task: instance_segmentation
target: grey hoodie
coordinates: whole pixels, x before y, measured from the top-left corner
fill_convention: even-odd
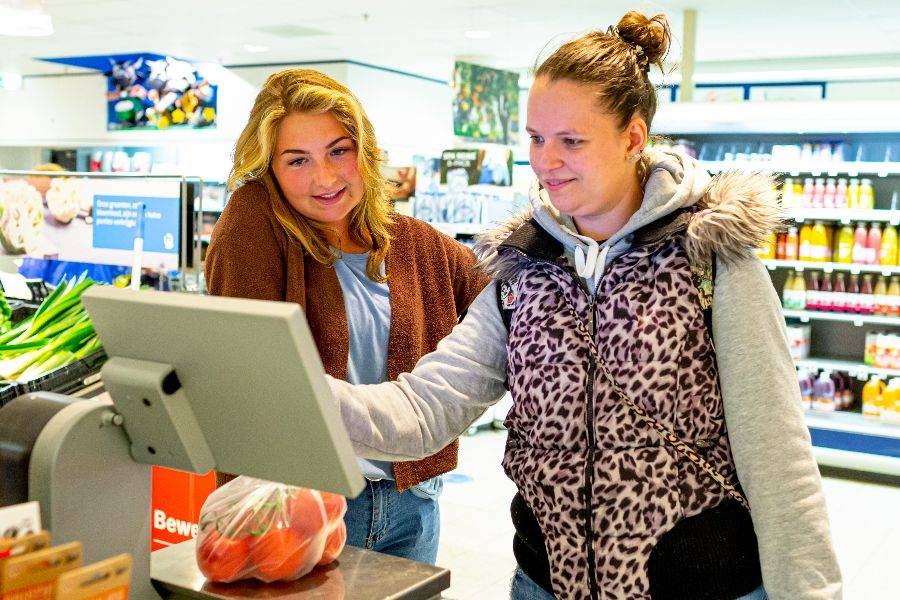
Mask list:
[[[532,187],[531,210],[482,237],[477,248],[484,269],[500,278],[514,273],[521,258],[497,255],[496,247],[508,234],[533,215],[536,221],[562,243],[591,290],[610,262],[629,249],[633,232],[679,209],[700,204],[687,229],[687,250],[693,258],[715,253],[718,262],[712,313],[712,322],[726,423],[739,479],[752,508],[751,514],[758,539],[764,586],[772,600],[833,599],[841,598],[841,576],[832,544],[820,477],[803,417],[796,374],[789,354],[785,326],[776,294],[764,266],[748,252],[778,220],[780,209],[769,178],[737,173],[709,177],[693,160],[671,153],[651,152],[643,205],[620,231],[601,245],[576,233],[570,219],[560,217],[536,186]],[[418,459],[437,451],[461,433],[504,393],[507,333],[497,305],[494,282],[476,298],[462,322],[409,372],[393,382],[357,387],[336,379],[328,378],[357,453],[362,457],[393,461]]]

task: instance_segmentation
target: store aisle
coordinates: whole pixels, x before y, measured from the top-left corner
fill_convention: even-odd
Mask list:
[[[515,489],[500,467],[505,437],[503,432],[483,431],[461,439],[459,468],[448,476],[441,503],[442,517],[442,539],[437,563],[452,570],[452,584],[443,597],[454,600],[501,600],[508,597],[509,583],[515,564],[511,550],[513,530],[509,517],[509,504]],[[845,600],[887,600],[895,598],[900,585],[900,571],[896,568],[900,552],[900,488],[830,478],[825,480],[824,487],[831,518],[834,540],[845,580]]]

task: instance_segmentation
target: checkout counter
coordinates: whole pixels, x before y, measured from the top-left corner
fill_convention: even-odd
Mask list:
[[[364,487],[357,461],[324,377],[324,372],[302,312],[297,305],[249,300],[122,290],[97,286],[84,293],[83,301],[110,358],[101,371],[107,394],[88,399],[39,392],[15,399],[0,410],[0,505],[39,500],[44,527],[50,530],[55,544],[76,540],[83,542],[85,564],[128,551],[134,559],[131,599],[186,598],[394,599],[425,600],[438,597],[450,584],[449,570],[347,546],[334,564],[318,568],[298,581],[268,584],[253,580],[221,585],[207,581],[196,565],[193,540],[150,553],[150,464],[203,473],[214,469],[354,496]]]

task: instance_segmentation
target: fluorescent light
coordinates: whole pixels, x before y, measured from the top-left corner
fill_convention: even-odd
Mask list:
[[[467,30],[464,34],[465,37],[471,39],[487,39],[493,36],[492,35],[491,32],[484,30]]]
[[[44,8],[42,2],[31,0],[11,0],[0,4],[0,35],[23,37],[48,36],[54,32],[51,18]]]
[[[269,47],[264,45],[244,44],[243,47],[245,51],[253,53],[261,53],[269,51]]]
[[[0,73],[0,89],[5,90],[20,90],[23,86],[23,79],[21,75],[16,73]]]

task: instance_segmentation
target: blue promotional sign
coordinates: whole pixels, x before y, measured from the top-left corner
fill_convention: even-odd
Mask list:
[[[173,254],[179,254],[180,198],[126,196],[116,195],[95,195],[93,206],[93,247],[118,250],[131,250],[134,245],[134,239],[142,232],[144,240],[143,251]]]

